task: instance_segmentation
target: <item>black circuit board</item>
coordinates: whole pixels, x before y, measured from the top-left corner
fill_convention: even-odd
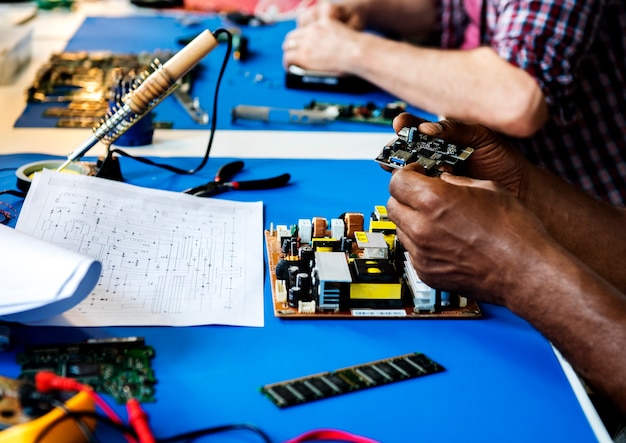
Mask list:
[[[404,127],[398,133],[398,137],[386,144],[374,161],[393,168],[401,168],[412,163],[420,163],[424,168],[427,175],[436,176],[441,174],[440,168],[444,165],[448,165],[453,168],[470,157],[474,150],[468,147],[459,146],[441,139],[423,134],[415,127]]]
[[[125,337],[125,338],[95,339],[75,344],[61,344],[30,346],[17,356],[17,361],[21,366],[21,373],[19,379],[33,382],[37,372],[45,370],[54,372],[58,375],[74,379],[93,388],[97,392],[111,395],[119,404],[124,404],[132,397],[143,403],[154,401],[156,379],[150,364],[155,354],[153,347],[146,345],[142,337]]]
[[[283,408],[312,401],[386,384],[419,377],[444,371],[443,367],[422,353],[410,353],[404,355],[317,374],[263,386],[260,391],[271,400],[276,406]]]

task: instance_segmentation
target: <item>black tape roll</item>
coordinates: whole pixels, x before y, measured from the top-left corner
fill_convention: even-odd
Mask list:
[[[32,177],[34,173],[42,171],[44,169],[56,170],[65,160],[45,160],[26,164],[17,169],[16,173],[17,181],[17,188],[24,192],[27,192],[32,182]],[[91,168],[86,164],[79,162],[74,162],[65,167],[62,172],[86,175],[91,174]]]

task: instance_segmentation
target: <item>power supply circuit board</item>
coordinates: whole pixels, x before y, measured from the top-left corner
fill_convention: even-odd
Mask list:
[[[421,282],[410,261],[410,257],[396,238],[395,225],[388,217],[385,206],[376,206],[367,221],[363,213],[348,212],[330,220],[320,217],[297,220],[296,224],[272,226],[264,232],[267,251],[274,315],[280,318],[401,318],[406,319],[441,318],[473,319],[482,317],[481,310],[476,302],[463,296],[434,289]],[[365,229],[366,222],[370,225]]]
[[[142,337],[124,337],[123,338],[93,339],[73,344],[68,343],[36,346],[30,346],[16,356],[21,368],[20,380],[33,381],[38,371],[52,371],[58,375],[74,379],[93,388],[97,392],[111,395],[119,404],[125,404],[131,397],[142,403],[154,401],[156,379],[150,363],[155,355],[154,348],[146,345]]]

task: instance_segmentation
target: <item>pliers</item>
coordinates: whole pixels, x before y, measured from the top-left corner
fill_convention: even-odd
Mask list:
[[[290,174],[286,173],[275,177],[264,179],[241,181],[233,181],[232,178],[244,168],[244,161],[237,160],[226,164],[219,168],[213,180],[213,181],[182,191],[185,193],[201,197],[208,197],[216,195],[231,189],[236,190],[256,190],[278,188],[286,185],[290,179]]]

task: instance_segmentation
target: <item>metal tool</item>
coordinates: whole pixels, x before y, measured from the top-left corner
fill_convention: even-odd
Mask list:
[[[240,119],[253,120],[268,122],[297,123],[303,124],[322,125],[333,122],[337,117],[336,113],[317,110],[303,110],[280,108],[275,108],[267,106],[237,105],[231,111],[232,122],[235,122]]]
[[[281,123],[293,123],[315,125],[323,125],[338,121],[374,124],[378,125],[391,126],[393,119],[407,109],[407,103],[400,101],[389,102],[382,106],[376,104],[372,102],[362,103],[343,103],[321,102],[313,100],[301,110],[296,109],[276,108],[267,106],[237,105],[230,111],[233,123],[241,119]]]
[[[278,188],[286,185],[290,179],[290,174],[286,173],[275,177],[263,179],[242,181],[232,181],[232,178],[244,168],[244,161],[237,160],[226,164],[219,169],[216,174],[213,181],[188,189],[182,192],[200,197],[208,197],[216,195],[229,190],[257,190]]]

